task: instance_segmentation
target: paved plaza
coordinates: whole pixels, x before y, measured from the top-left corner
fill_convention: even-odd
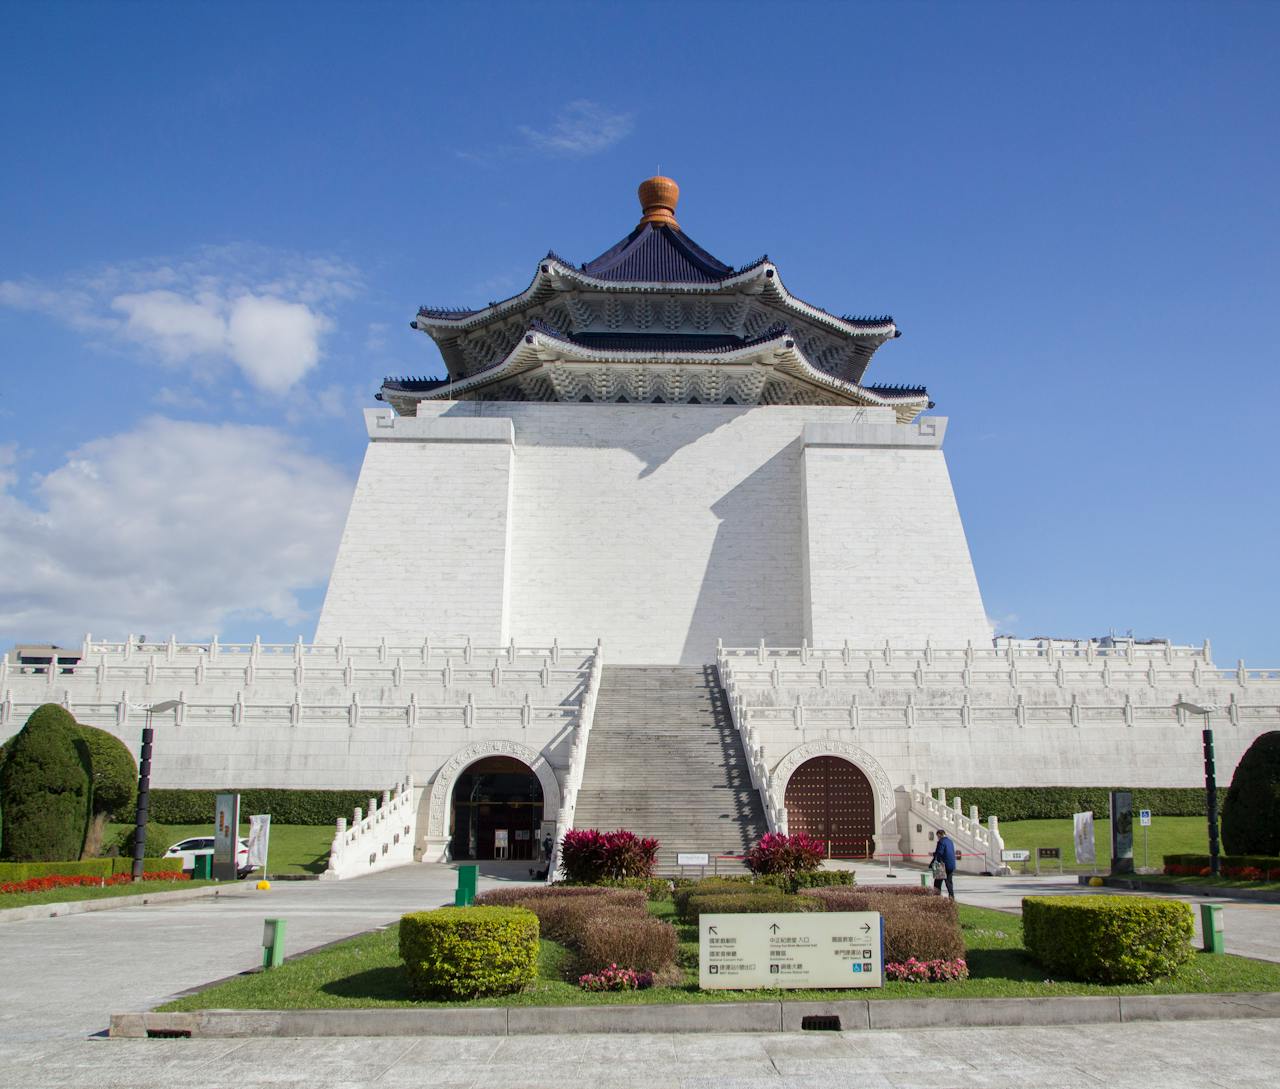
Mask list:
[[[389,1085],[516,1087],[553,1086],[885,1086],[971,1087],[997,1086],[1236,1087],[1271,1086],[1280,1056],[1280,1024],[1274,1021],[1229,1021],[947,1030],[945,1004],[939,1004],[939,1027],[926,1030],[789,1034],[377,1039],[115,1040],[100,1037],[111,1012],[145,1009],[187,988],[250,968],[259,962],[262,919],[276,915],[288,920],[288,949],[302,950],[395,920],[401,913],[450,901],[456,874],[447,866],[413,866],[349,882],[280,882],[267,894],[242,886],[229,896],[0,925],[0,1087],[205,1087],[301,1084],[318,1087]],[[1231,904],[1226,908],[1228,949],[1280,961],[1280,905]],[[1080,891],[1073,878],[1005,879],[964,878],[959,890],[965,902],[1008,908],[1026,893]],[[481,888],[524,876],[517,864],[482,873]],[[887,877],[859,866],[859,881],[871,884]],[[894,880],[918,881],[909,871]]]

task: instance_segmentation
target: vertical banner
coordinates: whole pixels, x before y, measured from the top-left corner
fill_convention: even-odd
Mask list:
[[[235,880],[238,876],[236,858],[238,845],[239,817],[239,794],[220,793],[216,795],[215,829],[212,875],[216,880]]]
[[[1111,869],[1112,873],[1132,873],[1134,869],[1133,806],[1133,795],[1131,791],[1114,791],[1110,793]]]
[[[271,817],[268,813],[264,815],[251,815],[249,819],[250,825],[248,839],[248,858],[246,864],[249,868],[261,868],[265,879],[268,853]]]
[[[1094,828],[1093,813],[1090,811],[1074,814],[1074,841],[1075,855],[1077,864],[1085,863],[1096,864],[1096,859],[1094,840]]]

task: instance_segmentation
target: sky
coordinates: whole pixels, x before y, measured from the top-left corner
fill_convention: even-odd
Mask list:
[[[584,262],[625,236],[637,220],[636,183],[659,170],[679,181],[681,227],[720,259],[739,266],[768,253],[794,294],[837,313],[892,314],[904,335],[877,352],[868,382],[925,384],[949,424],[945,449],[988,615],[999,632],[1070,637],[1123,634],[1212,643],[1218,663],[1280,667],[1276,406],[1280,385],[1280,140],[1280,5],[1273,3],[942,3],[422,4],[60,3],[0,5],[0,643],[100,637],[310,640],[366,441],[361,415],[385,375],[443,375],[433,343],[407,326],[419,305],[479,305],[524,289],[547,250]]]

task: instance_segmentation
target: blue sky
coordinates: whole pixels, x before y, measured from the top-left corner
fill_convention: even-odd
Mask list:
[[[905,335],[878,353],[869,381],[926,383],[950,425],[946,450],[987,608],[1002,632],[1080,636],[1116,631],[1213,642],[1218,661],[1280,666],[1274,406],[1279,387],[1277,4],[423,4],[5,4],[0,27],[0,643],[94,634],[283,639],[310,635],[365,442],[360,416],[384,374],[441,374],[431,343],[407,329],[417,304],[480,304],[523,288],[547,249],[585,261],[624,235],[636,221],[635,184],[659,168],[681,182],[680,221],[692,238],[732,265],[771,255],[792,291],[835,312],[892,313]]]

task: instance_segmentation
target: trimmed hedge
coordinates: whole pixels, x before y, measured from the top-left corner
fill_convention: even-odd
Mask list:
[[[578,975],[600,971],[613,965],[662,975],[671,969],[676,959],[678,939],[675,929],[668,923],[647,914],[639,915],[626,911],[610,910],[592,915],[582,920],[570,944],[574,953],[572,973]]]
[[[727,893],[717,892],[695,894],[687,898],[685,905],[687,921],[697,925],[702,914],[775,913],[802,913],[822,910],[822,904],[811,897],[794,896],[779,892],[763,892]]]
[[[1109,795],[1112,790],[1132,790],[1134,809],[1150,809],[1155,816],[1204,816],[1206,803],[1205,788],[1056,787],[1027,787],[1007,788],[947,786],[948,799],[959,795],[966,813],[970,804],[976,804],[982,817],[995,814],[1002,822],[1035,819],[1069,819],[1077,812],[1089,811],[1106,815],[1109,810]]]
[[[1269,731],[1254,739],[1237,766],[1221,812],[1222,844],[1225,850],[1238,855],[1251,854],[1280,855],[1280,731]]]
[[[90,790],[90,777],[77,723],[66,709],[51,703],[36,708],[8,748],[6,759],[0,771],[0,795],[4,807],[3,857],[16,861],[56,861],[80,857],[85,838]]]
[[[672,886],[669,879],[656,877],[626,877],[622,878],[604,878],[580,884],[572,881],[558,881],[552,887],[557,889],[579,887],[595,887],[613,889],[625,889],[643,891],[650,902],[662,901],[670,898]]]
[[[701,894],[736,894],[772,892],[793,893],[809,888],[824,888],[828,887],[851,888],[855,886],[853,871],[813,871],[789,874],[731,875],[706,878],[689,882],[679,882],[671,894],[678,917],[686,922],[688,900],[691,896]]]
[[[1272,855],[1219,855],[1220,874],[1225,877],[1252,880],[1280,880],[1280,857]],[[1166,875],[1179,876],[1208,876],[1211,871],[1211,856],[1196,854],[1172,854],[1163,856],[1164,871]]]
[[[516,992],[536,979],[539,949],[539,922],[532,912],[516,907],[446,908],[402,915],[399,931],[399,952],[404,963],[410,989],[416,997],[462,999]]]
[[[821,903],[826,911],[872,911],[881,914],[884,927],[885,963],[905,963],[913,958],[919,961],[953,961],[965,956],[965,946],[959,923],[957,906],[950,897],[941,897],[919,886],[889,887],[880,886],[861,889],[843,889],[833,888],[808,890],[800,895]]]
[[[341,816],[350,820],[355,806],[366,810],[370,798],[381,798],[381,790],[338,790],[229,788],[225,791],[184,789],[152,789],[149,798],[149,819],[162,824],[213,824],[217,793],[239,793],[242,815],[270,813],[273,825],[328,825]]]
[[[0,863],[0,882],[22,881],[45,876],[76,876],[105,878],[115,875],[131,872],[132,860],[127,858],[100,858],[86,860],[50,862]],[[182,872],[182,860],[178,858],[144,858],[144,873]]]
[[[1193,915],[1190,906],[1178,901],[1126,896],[1059,896],[1023,898],[1024,947],[1048,972],[1089,982],[1108,983],[1144,982],[1167,975],[1192,958]]]

